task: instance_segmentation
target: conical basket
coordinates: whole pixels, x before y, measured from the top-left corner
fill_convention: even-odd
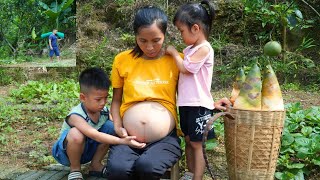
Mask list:
[[[281,136],[284,124],[285,115],[285,111],[251,111],[245,110],[229,109],[228,111],[233,117],[224,116],[225,135],[225,143],[229,180],[273,180],[275,171],[281,143]]]

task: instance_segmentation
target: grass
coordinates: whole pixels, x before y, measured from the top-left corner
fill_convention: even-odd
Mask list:
[[[53,61],[50,61],[50,57],[48,55],[42,56],[18,56],[17,58],[9,57],[4,59],[0,59],[0,67],[72,67],[76,66],[76,55],[73,46],[70,46],[72,47],[61,49],[60,51],[61,57],[61,61],[57,61],[56,57],[54,55]]]

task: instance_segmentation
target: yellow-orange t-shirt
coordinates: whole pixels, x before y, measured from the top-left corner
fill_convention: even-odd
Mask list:
[[[123,95],[122,104],[120,108],[120,116],[123,117],[124,113],[128,108],[136,103],[144,101],[152,101],[157,102],[161,104],[169,110],[172,114],[176,121],[176,126],[178,125],[176,107],[176,91],[178,80],[179,71],[172,56],[166,55],[154,60],[147,60],[143,58],[134,58],[132,53],[130,55],[131,49],[126,51],[122,52],[115,57],[113,64],[111,76],[111,80],[113,88],[123,88]]]

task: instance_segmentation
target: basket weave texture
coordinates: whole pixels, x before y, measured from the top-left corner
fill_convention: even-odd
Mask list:
[[[225,135],[225,144],[227,159],[229,179],[232,180],[270,180],[274,179],[274,175],[281,142],[281,136],[283,128],[285,116],[285,111],[249,111],[245,110],[229,109],[229,111],[235,119],[230,119],[226,116],[224,117]]]

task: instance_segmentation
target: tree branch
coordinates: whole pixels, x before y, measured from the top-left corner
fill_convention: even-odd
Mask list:
[[[301,1],[311,8],[320,18],[320,13],[314,8],[304,0],[301,0]]]

